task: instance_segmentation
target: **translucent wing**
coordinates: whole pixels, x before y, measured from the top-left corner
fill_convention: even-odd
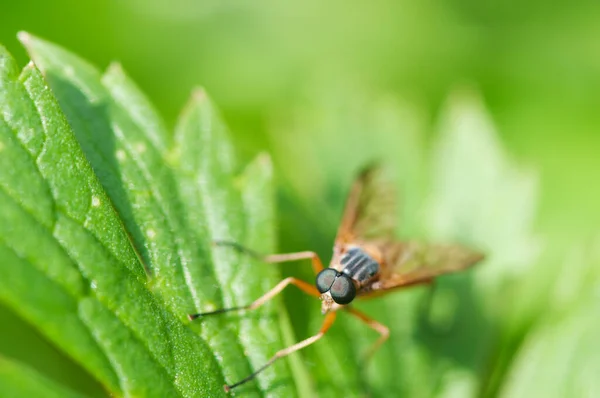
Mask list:
[[[393,185],[384,175],[382,168],[378,166],[370,166],[363,171],[354,182],[347,200],[342,219],[336,238],[336,243],[343,243],[372,240],[384,240],[393,239],[396,223],[396,197]]]
[[[463,270],[482,260],[484,256],[480,253],[458,245],[431,245],[414,242],[393,242],[382,247],[385,261],[380,278],[374,289],[379,290],[387,290],[403,286],[427,282],[440,275]]]

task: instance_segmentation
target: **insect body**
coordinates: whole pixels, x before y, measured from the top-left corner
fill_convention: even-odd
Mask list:
[[[357,246],[352,247],[342,255],[338,264],[331,268],[324,269],[317,274],[316,281],[316,286],[321,294],[320,298],[322,301],[322,312],[325,313],[331,310],[334,305],[345,305],[350,303],[356,296],[358,290],[360,292],[363,287],[378,277],[380,268],[380,264],[361,248]]]
[[[318,333],[278,352],[263,366],[247,377],[233,384],[224,386],[227,391],[251,380],[278,359],[314,343],[323,337],[335,320],[337,311],[344,310],[356,317],[380,334],[380,338],[376,341],[368,352],[369,357],[389,336],[388,328],[348,305],[355,299],[376,296],[405,287],[429,283],[437,276],[465,269],[482,259],[483,255],[457,245],[431,245],[414,242],[399,241],[394,237],[395,198],[389,184],[380,179],[380,168],[369,168],[364,171],[355,182],[349,195],[334,245],[332,258],[328,269],[324,268],[318,255],[311,251],[263,256],[233,242],[215,242],[219,245],[226,245],[270,263],[276,263],[306,259],[310,259],[316,276],[315,286],[293,277],[283,280],[268,292],[247,306],[223,309],[211,312],[189,315],[190,319],[237,310],[250,310],[258,308],[291,284],[296,286],[306,293],[322,300],[322,313],[326,316]]]

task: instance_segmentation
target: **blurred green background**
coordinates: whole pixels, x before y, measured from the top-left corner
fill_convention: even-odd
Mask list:
[[[532,231],[544,242],[542,258],[566,258],[575,249],[594,244],[600,219],[600,111],[600,23],[600,3],[591,1],[574,3],[445,1],[429,2],[410,1],[324,2],[313,0],[294,2],[223,0],[195,1],[190,0],[86,2],[25,0],[3,3],[0,10],[0,40],[24,66],[28,59],[15,34],[22,29],[66,47],[102,67],[119,60],[172,127],[193,86],[204,85],[225,116],[243,161],[264,150],[273,154],[280,191],[280,250],[285,251],[315,248],[327,258],[344,194],[359,164],[380,153],[393,158],[396,149],[393,126],[405,126],[418,135],[424,152],[430,154],[447,98],[456,88],[467,87],[478,91],[504,147],[516,163],[540,174]],[[38,341],[35,352],[19,349],[10,335],[31,342],[41,338],[6,311],[1,311],[0,353],[24,358],[60,378],[65,377],[86,384],[85,378],[72,377],[75,367],[53,366],[59,355]],[[398,148],[398,156],[415,156]],[[382,133],[372,132],[383,123]],[[600,264],[594,257],[588,263]],[[391,113],[398,122],[388,120]]]
[[[600,73],[600,49],[598,44],[600,7],[597,2],[579,2],[566,5],[530,2],[526,5],[508,2],[442,1],[438,2],[384,1],[361,3],[307,1],[301,2],[188,1],[50,2],[28,0],[2,4],[0,39],[23,64],[28,60],[16,37],[16,31],[26,30],[60,44],[101,66],[118,59],[153,101],[169,123],[173,123],[194,85],[204,85],[222,110],[242,152],[247,157],[272,145],[269,134],[273,120],[287,117],[294,106],[319,101],[314,96],[354,85],[368,91],[370,98],[390,95],[414,103],[433,120],[442,102],[457,83],[474,83],[481,91],[504,142],[513,154],[542,171],[544,194],[541,203],[540,227],[567,240],[591,234],[600,219],[600,211],[596,210],[600,192],[593,182],[600,165],[599,105]]]

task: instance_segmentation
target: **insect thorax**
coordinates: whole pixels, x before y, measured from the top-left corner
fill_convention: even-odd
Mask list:
[[[347,275],[358,282],[361,285],[376,276],[380,268],[380,264],[359,247],[353,247],[343,254],[340,260],[341,272]]]

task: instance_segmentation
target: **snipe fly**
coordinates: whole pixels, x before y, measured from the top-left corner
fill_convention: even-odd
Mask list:
[[[321,300],[321,311],[325,317],[319,333],[277,352],[269,361],[245,378],[223,387],[227,392],[255,378],[258,374],[276,361],[321,339],[334,323],[337,311],[343,310],[359,319],[381,335],[366,353],[369,358],[389,337],[389,328],[348,305],[354,300],[377,296],[406,287],[431,283],[437,276],[466,269],[483,258],[482,254],[457,245],[432,245],[395,239],[395,196],[390,184],[383,180],[380,167],[369,167],[362,172],[352,186],[334,244],[332,258],[328,268],[324,268],[318,255],[311,251],[263,256],[234,242],[218,241],[217,245],[230,246],[239,251],[258,258],[267,263],[277,263],[307,259],[311,260],[316,279],[314,285],[293,277],[285,278],[272,289],[249,305],[189,315],[190,321],[200,317],[234,311],[256,309],[278,294],[289,285],[294,285],[304,292]]]

